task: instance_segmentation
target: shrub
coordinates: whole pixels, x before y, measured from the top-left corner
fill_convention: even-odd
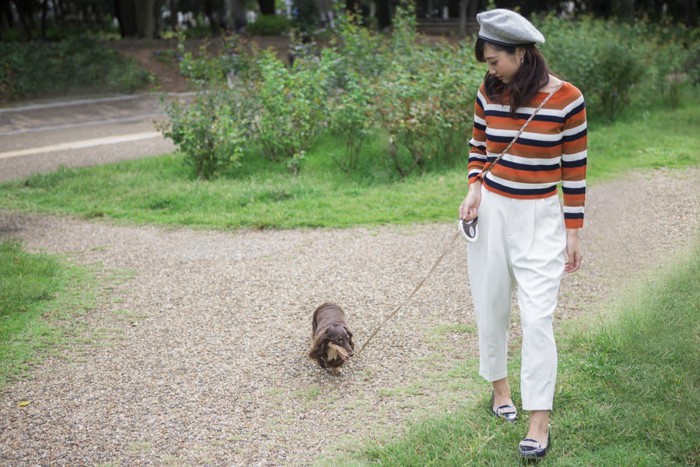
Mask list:
[[[584,17],[574,21],[550,16],[539,21],[538,25],[548,39],[543,48],[553,70],[580,88],[586,97],[590,120],[613,120],[628,108],[640,108],[651,105],[678,105],[684,88],[697,83],[700,60],[700,50],[695,31],[687,31],[680,27],[673,28],[641,23],[634,24],[616,23]]]
[[[2,93],[2,100],[10,100],[19,98],[66,92],[78,89],[107,89],[115,91],[132,91],[146,85],[149,80],[148,73],[142,69],[132,60],[124,58],[116,51],[89,38],[79,37],[53,43],[42,42],[8,43],[0,42],[0,89]]]
[[[293,68],[287,68],[271,51],[264,51],[259,60],[260,79],[255,84],[255,93],[258,104],[258,110],[253,122],[255,137],[260,145],[265,156],[271,160],[286,160],[294,173],[298,171],[298,163],[314,142],[319,132],[325,126],[324,113],[328,89],[327,85],[329,68],[327,59],[314,60],[304,56],[297,59]]]
[[[185,154],[185,161],[192,166],[195,175],[201,179],[209,179],[215,177],[221,170],[232,167],[238,167],[246,149],[250,144],[250,109],[240,91],[234,92],[229,89],[220,89],[216,92],[204,92],[197,94],[193,102],[185,106],[176,101],[166,108],[171,120],[161,129],[166,137],[171,138],[181,152]]]
[[[376,98],[374,87],[369,85],[366,79],[353,72],[346,73],[344,87],[338,89],[333,99],[333,105],[329,106],[328,125],[330,132],[342,141],[344,149],[344,158],[335,160],[340,168],[347,172],[357,169],[362,148],[372,134],[376,124],[376,118],[373,106]]]
[[[401,177],[428,166],[428,161],[435,161],[437,166],[454,163],[467,154],[467,140],[472,124],[474,95],[483,79],[485,67],[474,60],[472,43],[452,44],[441,42],[424,45],[416,33],[415,18],[411,10],[399,8],[389,37],[359,26],[351,16],[339,18],[337,34],[320,53],[312,41],[300,48],[292,66],[286,66],[270,51],[254,56],[238,48],[235,38],[224,57],[199,57],[183,54],[183,70],[214,92],[223,87],[230,96],[245,94],[247,114],[241,114],[240,108],[213,104],[195,115],[222,112],[228,117],[208,131],[204,122],[191,136],[211,139],[191,148],[209,147],[209,153],[224,144],[224,135],[229,134],[232,144],[241,146],[238,151],[257,149],[268,160],[284,163],[294,173],[298,173],[308,152],[321,132],[328,131],[345,148],[340,157],[336,150],[332,156],[343,171],[357,170],[361,152],[369,137],[388,137],[388,147],[374,163],[390,165]],[[626,109],[662,96],[672,102],[679,101],[679,89],[669,77],[692,77],[690,64],[697,53],[697,46],[649,33],[646,26],[621,24],[612,28],[606,22],[584,18],[575,22],[547,16],[537,22],[547,37],[544,51],[554,70],[580,88],[586,97],[590,119],[612,120]],[[209,116],[213,123],[219,116]]]
[[[319,5],[317,0],[293,0],[293,21],[295,28],[299,30],[304,35],[310,35],[314,33],[320,16],[320,12]]]
[[[381,75],[384,69],[388,52],[388,46],[383,36],[359,24],[357,16],[352,15],[340,16],[336,21],[336,34],[331,40],[331,47],[337,50],[342,59],[342,69],[336,73],[341,78],[343,71],[368,78],[375,78]]]
[[[613,120],[625,109],[629,106],[637,92],[638,85],[643,82],[646,76],[645,58],[648,54],[647,43],[639,37],[631,26],[624,24],[618,24],[613,28],[603,21],[586,18],[575,21],[549,16],[539,25],[548,41],[542,46],[553,70],[581,89],[585,97],[589,113],[594,119],[599,116],[606,120]]]
[[[424,168],[427,160],[436,159],[443,163],[452,160],[460,153],[465,153],[466,135],[472,123],[472,114],[474,95],[483,77],[474,60],[471,47],[466,45],[452,46],[445,43],[430,46],[420,45],[416,42],[415,20],[412,11],[399,9],[395,20],[389,57],[386,61],[383,75],[376,81],[375,107],[381,127],[390,134],[390,147],[388,154],[394,167],[401,176],[406,176],[417,168]],[[402,146],[410,156],[407,162],[399,156]]]
[[[288,19],[281,15],[259,15],[254,23],[249,23],[246,27],[246,32],[251,35],[268,36],[281,36],[287,33],[290,28],[290,23]]]

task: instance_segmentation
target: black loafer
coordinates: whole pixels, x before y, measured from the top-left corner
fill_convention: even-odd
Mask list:
[[[489,406],[490,410],[493,415],[506,421],[512,423],[516,421],[517,417],[517,410],[515,406],[507,404],[494,408],[493,403],[494,405],[495,395],[493,392]]]
[[[538,441],[531,438],[526,438],[522,440],[519,444],[519,451],[521,456],[526,459],[540,459],[544,457],[551,446],[551,434],[552,433],[548,432],[547,439],[547,444],[543,447]]]

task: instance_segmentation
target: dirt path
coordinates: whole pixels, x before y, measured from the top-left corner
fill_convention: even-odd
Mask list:
[[[303,356],[310,342],[310,314],[324,300],[334,300],[345,309],[359,345],[425,274],[454,232],[452,223],[423,226],[225,233],[121,226],[64,218],[0,212],[0,236],[22,238],[28,249],[64,253],[79,264],[97,264],[104,274],[130,272],[127,281],[105,285],[99,306],[88,315],[88,335],[99,339],[98,345],[77,343],[34,369],[30,380],[17,382],[0,396],[0,464],[7,465],[250,465],[307,464],[351,450],[367,439],[399,431],[405,422],[430,413],[456,410],[472,399],[483,400],[486,389],[476,375],[474,323],[465,267],[465,247],[460,239],[416,297],[337,378],[317,368]],[[700,169],[639,173],[617,183],[594,186],[589,191],[583,271],[565,278],[558,315],[560,321],[597,313],[598,307],[650,269],[665,264],[697,242],[700,215]],[[17,407],[21,400],[33,401],[26,407]]]

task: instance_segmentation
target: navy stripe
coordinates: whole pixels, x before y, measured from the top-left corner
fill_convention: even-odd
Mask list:
[[[577,140],[586,136],[587,134],[587,129],[585,129],[580,132],[572,135],[564,136],[562,141],[566,143],[571,142]]]
[[[470,156],[468,159],[468,164],[471,164],[475,162],[480,162],[485,163],[485,161],[483,158],[479,158],[475,156]]]
[[[582,159],[571,161],[565,161],[562,159],[561,167],[564,168],[570,168],[586,166],[587,164],[587,160],[588,159],[584,158]]]
[[[518,163],[506,160],[502,158],[499,162],[499,165],[510,168],[518,170],[531,171],[554,171],[560,169],[560,165],[556,163],[555,164],[541,165],[534,165]],[[493,157],[487,160],[492,163],[497,158]]]
[[[475,100],[477,105],[483,110],[484,110],[484,105],[479,98],[477,94],[477,96]]]
[[[558,116],[550,115],[543,115],[537,114],[533,119],[533,121],[549,122],[560,123],[564,123],[564,118]],[[502,111],[490,110],[485,112],[485,116],[491,116],[507,118],[512,118],[510,113]],[[516,113],[516,118],[520,119],[524,122],[529,118],[531,114],[523,113]]]
[[[468,179],[471,178],[473,178],[478,176],[482,173],[480,172],[475,172],[473,173],[472,173],[468,175]]]
[[[583,219],[584,217],[584,213],[564,213],[565,220],[566,219]]]
[[[479,130],[484,131],[486,130],[486,126],[482,124],[480,124],[475,121],[474,124],[474,128]]]
[[[556,191],[556,184],[551,187],[547,188],[527,189],[518,189],[507,187],[489,179],[488,175],[484,178],[484,183],[489,186],[497,189],[501,191],[515,195],[522,195],[526,196],[543,195],[557,192]]]
[[[562,141],[561,139],[554,141],[544,141],[522,138],[517,138],[516,144],[538,147],[548,148],[549,147],[555,147],[561,145]],[[488,141],[498,142],[503,143],[509,143],[512,141],[512,137],[508,136],[505,137],[489,135],[486,135]]]
[[[570,119],[572,116],[584,110],[585,108],[585,102],[582,102],[581,104],[570,111],[564,118],[566,120]]]
[[[563,187],[562,185],[562,191],[564,194],[571,195],[579,195],[584,194],[586,193],[586,189],[585,187],[579,188],[571,188]]]

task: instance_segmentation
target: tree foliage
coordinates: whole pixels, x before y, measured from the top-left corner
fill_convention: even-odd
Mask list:
[[[0,40],[4,39],[8,32],[20,28],[24,39],[51,38],[51,27],[62,31],[109,30],[116,18],[121,37],[151,38],[160,36],[164,31],[176,29],[178,15],[186,13],[206,22],[213,36],[217,36],[223,31],[238,31],[246,25],[246,11],[253,10],[267,18],[277,15],[275,0],[0,0]],[[700,8],[696,0],[611,0],[574,0],[567,2],[559,0],[468,0],[467,10],[472,19],[477,12],[493,7],[509,8],[519,11],[526,16],[555,13],[555,14],[584,15],[633,23],[638,19],[666,24],[681,24],[691,28],[697,27]],[[335,3],[335,7],[353,12],[360,11],[366,24],[374,24],[381,30],[393,24],[397,3],[389,0],[346,0]],[[324,0],[293,0],[293,8],[296,26],[307,33],[313,33],[322,21],[321,16],[327,13],[324,9],[331,9]],[[446,8],[451,18],[459,17],[459,0],[415,0],[416,9],[423,14]],[[372,10],[374,18],[368,17]]]

